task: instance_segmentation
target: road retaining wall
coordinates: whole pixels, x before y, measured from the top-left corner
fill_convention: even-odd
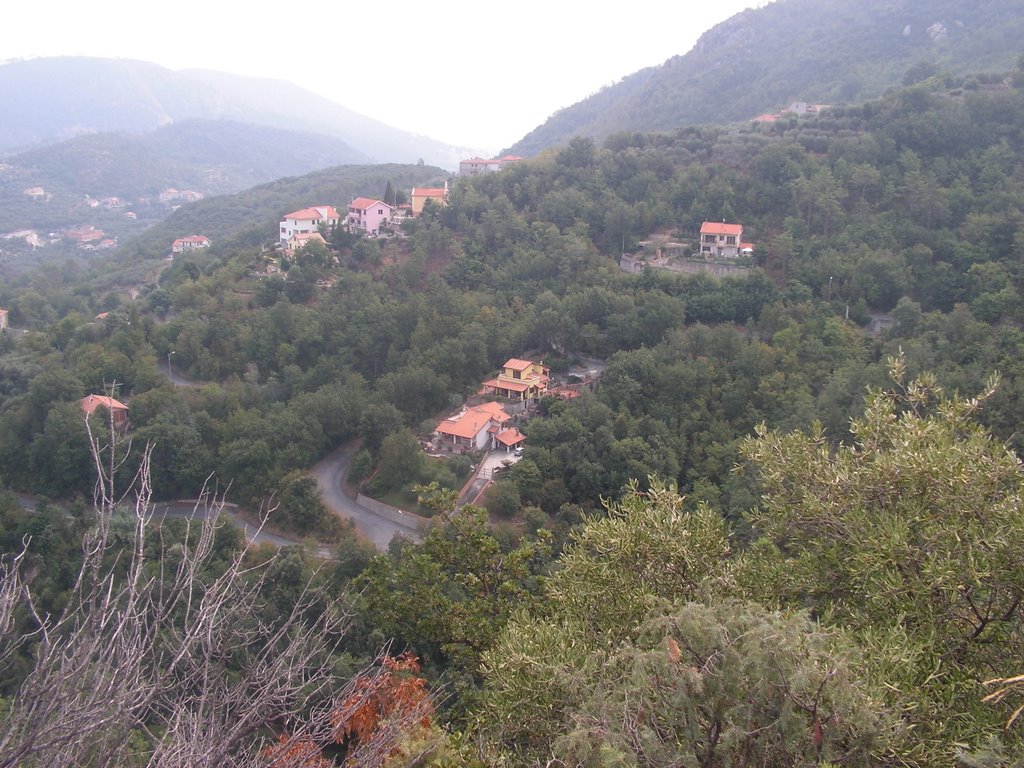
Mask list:
[[[359,505],[372,512],[392,522],[416,530],[423,524],[429,522],[429,519],[410,513],[371,498],[359,493],[356,500]]]

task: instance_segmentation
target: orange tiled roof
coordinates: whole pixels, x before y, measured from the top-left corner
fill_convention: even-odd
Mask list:
[[[200,235],[193,235],[176,239],[173,244],[175,245],[187,243],[202,244],[210,242],[208,237]]]
[[[334,219],[340,218],[336,210],[331,206],[315,206],[299,210],[285,215],[284,219],[305,220]]]
[[[114,399],[107,396],[95,395],[88,395],[80,401],[80,406],[85,413],[90,415],[100,406],[105,406],[109,411],[122,410],[128,410],[128,406]]]
[[[378,199],[360,197],[353,200],[349,203],[349,207],[352,208],[366,209],[378,205],[384,205],[391,209],[391,206],[384,202]]]
[[[511,447],[525,441],[525,436],[521,434],[517,428],[511,428],[500,433],[496,436],[496,440],[502,444]]]
[[[510,391],[520,392],[524,392],[537,381],[533,380],[521,380],[499,379],[492,379],[482,383],[484,388],[503,389]]]
[[[414,197],[445,197],[447,193],[447,189],[443,188],[413,188],[411,194]]]
[[[470,408],[456,416],[444,420],[437,425],[437,432],[448,435],[469,439],[475,438],[484,428],[489,426],[492,421],[504,422],[510,418],[496,402]]]
[[[504,410],[500,403],[493,402],[488,402],[474,407],[472,410],[488,413],[492,419],[499,423],[503,423],[511,418]]]
[[[738,224],[711,222],[705,221],[701,227],[700,234],[725,235],[740,236],[742,233],[742,225]]]
[[[507,360],[503,367],[504,368],[510,368],[514,370],[525,370],[536,364],[532,361],[514,358]]]

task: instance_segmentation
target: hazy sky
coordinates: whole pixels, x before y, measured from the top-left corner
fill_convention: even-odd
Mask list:
[[[292,81],[356,111],[402,129],[489,154],[515,142],[554,113],[640,69],[689,51],[702,32],[745,8],[764,5],[767,0],[659,0],[646,6],[588,0],[520,0],[514,4],[477,0],[394,0],[384,3],[317,2],[309,3],[228,2],[224,0],[168,0],[161,2],[114,0],[51,0],[38,8],[24,1],[7,3],[0,17],[0,60],[42,56],[75,55],[143,59],[175,70],[196,67]]]

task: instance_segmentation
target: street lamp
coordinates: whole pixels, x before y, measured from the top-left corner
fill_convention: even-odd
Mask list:
[[[174,350],[169,351],[167,356],[168,366],[168,377],[172,379],[171,360],[171,356],[175,354]]]

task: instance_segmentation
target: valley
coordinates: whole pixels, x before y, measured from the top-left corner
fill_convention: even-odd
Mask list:
[[[522,156],[433,164],[395,154],[370,162],[396,134],[290,154],[291,129],[180,122],[151,131],[151,112],[94,114],[118,125],[6,157],[0,187],[0,351],[0,764],[107,766],[378,766],[825,766],[1013,768],[1022,749],[1020,659],[1024,657],[1024,434],[1024,60],[997,42],[1024,22],[1011,4],[777,0],[709,30],[694,51],[628,77],[554,116],[518,144]],[[182,80],[126,62],[165,113]],[[206,498],[222,517],[185,523],[182,499]],[[341,112],[309,100],[299,126]],[[234,106],[268,117],[252,93]]]

